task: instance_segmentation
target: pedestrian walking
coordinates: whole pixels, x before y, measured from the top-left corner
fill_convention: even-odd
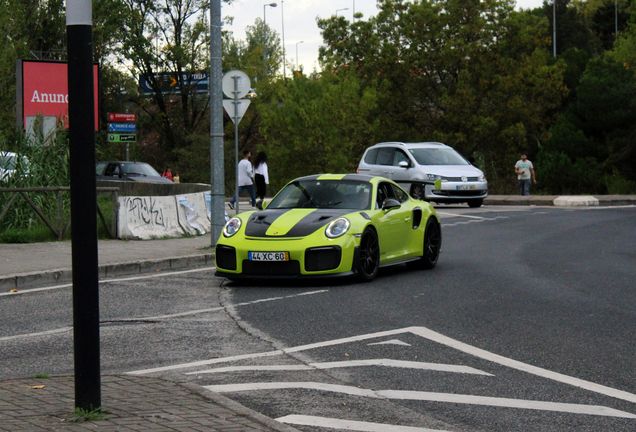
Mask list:
[[[256,196],[260,199],[257,203],[257,207],[261,206],[266,194],[266,190],[269,183],[268,171],[267,158],[267,154],[262,151],[257,154],[254,166],[255,181],[256,191]]]
[[[518,181],[520,189],[520,194],[523,196],[527,196],[529,195],[531,180],[536,185],[536,180],[535,173],[532,162],[527,159],[525,152],[520,155],[521,159],[516,162],[515,167],[515,172],[518,177]]]
[[[238,195],[240,196],[246,189],[250,195],[251,201],[251,206],[255,208],[256,202],[256,198],[253,183],[253,177],[254,177],[252,165],[249,159],[252,153],[246,150],[243,153],[243,158],[238,165],[238,176],[237,180],[239,188],[238,189]],[[235,203],[237,199],[236,193],[228,204],[231,209],[235,209]]]

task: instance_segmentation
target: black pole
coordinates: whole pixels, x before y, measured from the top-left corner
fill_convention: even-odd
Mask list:
[[[67,28],[70,156],[72,255],[73,283],[73,318],[75,385],[75,407],[90,411],[101,408],[99,305],[96,183],[95,168],[95,127],[92,28],[92,0],[67,0]]]

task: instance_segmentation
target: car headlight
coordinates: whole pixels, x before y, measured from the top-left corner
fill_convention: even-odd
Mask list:
[[[350,226],[350,221],[346,218],[339,218],[329,223],[325,231],[326,236],[330,238],[336,238],[341,236],[345,234],[349,230]]]
[[[482,174],[478,176],[478,180],[481,182],[486,182],[487,180],[486,181],[486,176],[483,174]]]
[[[433,181],[440,180],[443,182],[449,181],[446,179],[448,178],[439,175],[431,174],[427,174],[428,180],[429,180]]]
[[[240,218],[234,217],[227,222],[223,229],[223,235],[226,237],[230,237],[234,235],[240,230],[240,228],[242,223]]]

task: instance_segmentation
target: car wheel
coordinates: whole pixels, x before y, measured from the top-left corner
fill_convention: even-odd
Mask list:
[[[432,216],[427,220],[423,243],[423,254],[419,260],[406,263],[410,268],[427,269],[431,269],[436,266],[441,250],[442,238],[440,225]]]
[[[380,252],[378,238],[376,232],[370,228],[366,228],[362,235],[358,252],[358,258],[356,264],[356,270],[358,278],[363,281],[371,281],[376,275],[378,271],[380,262]]]
[[[480,207],[483,203],[483,199],[474,199],[476,200],[472,200],[468,201],[468,203],[469,207],[473,208],[477,208]]]
[[[414,183],[411,188],[411,194],[410,192],[411,197],[415,199],[424,201],[425,200],[425,196],[424,189],[423,185],[419,183]]]

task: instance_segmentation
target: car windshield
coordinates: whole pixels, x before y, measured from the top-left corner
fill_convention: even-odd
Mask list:
[[[131,175],[154,176],[160,176],[160,174],[153,168],[149,165],[145,163],[121,163],[123,175]]]
[[[415,148],[409,150],[419,165],[469,165],[469,162],[453,149],[449,148]]]
[[[363,181],[345,180],[314,180],[295,181],[280,191],[267,207],[267,209],[312,208],[319,208],[365,210],[370,208],[371,193],[372,187],[371,183]]]

